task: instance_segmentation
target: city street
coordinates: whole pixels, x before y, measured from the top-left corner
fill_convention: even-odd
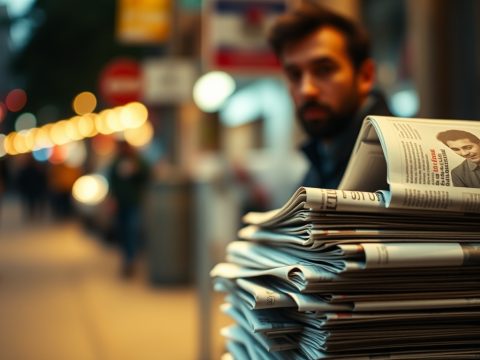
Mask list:
[[[53,224],[48,216],[34,224],[22,223],[20,207],[15,198],[3,199],[0,233],[0,358],[4,360],[17,359],[53,360],[58,359],[80,360],[97,359],[101,360],[142,359],[198,359],[199,343],[199,325],[197,292],[193,286],[153,287],[148,283],[144,270],[139,271],[132,280],[119,277],[119,257],[116,248],[109,246],[84,230],[79,224],[73,221]],[[212,324],[212,331],[215,353],[212,357],[218,359],[222,351],[222,341],[218,333],[219,316],[215,315]],[[217,306],[212,304],[213,313],[218,314]],[[221,297],[214,296],[215,301],[221,302]]]

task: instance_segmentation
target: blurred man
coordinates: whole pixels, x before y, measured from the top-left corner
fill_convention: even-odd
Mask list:
[[[437,139],[443,143],[456,153],[466,159],[458,166],[451,170],[451,176],[453,185],[459,187],[463,187],[480,188],[480,139],[472,133],[461,130],[448,130],[437,134]]]
[[[309,139],[302,149],[311,163],[311,167],[300,185],[313,187],[336,188],[341,180],[362,122],[366,115],[390,115],[390,111],[380,93],[373,91],[375,76],[375,66],[370,54],[370,46],[368,37],[365,30],[350,20],[311,2],[304,2],[278,18],[271,29],[269,41],[282,64],[291,96],[295,106],[298,118]]]
[[[122,275],[126,277],[132,276],[134,272],[134,265],[140,242],[142,222],[141,221],[141,207],[150,177],[150,170],[148,165],[145,160],[141,157],[137,150],[125,141],[118,143],[118,150],[117,154],[113,160],[108,176],[111,194],[115,202],[116,217],[115,222],[116,227],[115,231],[119,238],[123,258],[122,271]]]

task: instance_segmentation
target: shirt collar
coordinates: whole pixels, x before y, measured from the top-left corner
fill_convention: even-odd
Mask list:
[[[465,161],[467,161],[467,165],[470,170],[473,171],[479,168],[480,168],[480,164],[475,163],[472,161],[468,159]]]

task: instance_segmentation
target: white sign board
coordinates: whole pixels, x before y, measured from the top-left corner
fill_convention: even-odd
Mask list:
[[[198,74],[195,64],[192,60],[179,58],[173,58],[169,59],[153,59],[144,61],[142,65],[143,91],[143,99],[146,104],[154,105],[163,104],[177,104],[183,102],[190,101],[192,97],[192,89]]]

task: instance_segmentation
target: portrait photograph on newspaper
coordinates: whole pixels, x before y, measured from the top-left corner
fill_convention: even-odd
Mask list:
[[[339,188],[347,190],[370,191],[382,190],[388,207],[409,208],[455,211],[476,212],[480,211],[480,123],[466,120],[454,120],[420,119],[370,116],[365,119],[346,170]],[[368,169],[369,176],[365,176],[365,169]]]

